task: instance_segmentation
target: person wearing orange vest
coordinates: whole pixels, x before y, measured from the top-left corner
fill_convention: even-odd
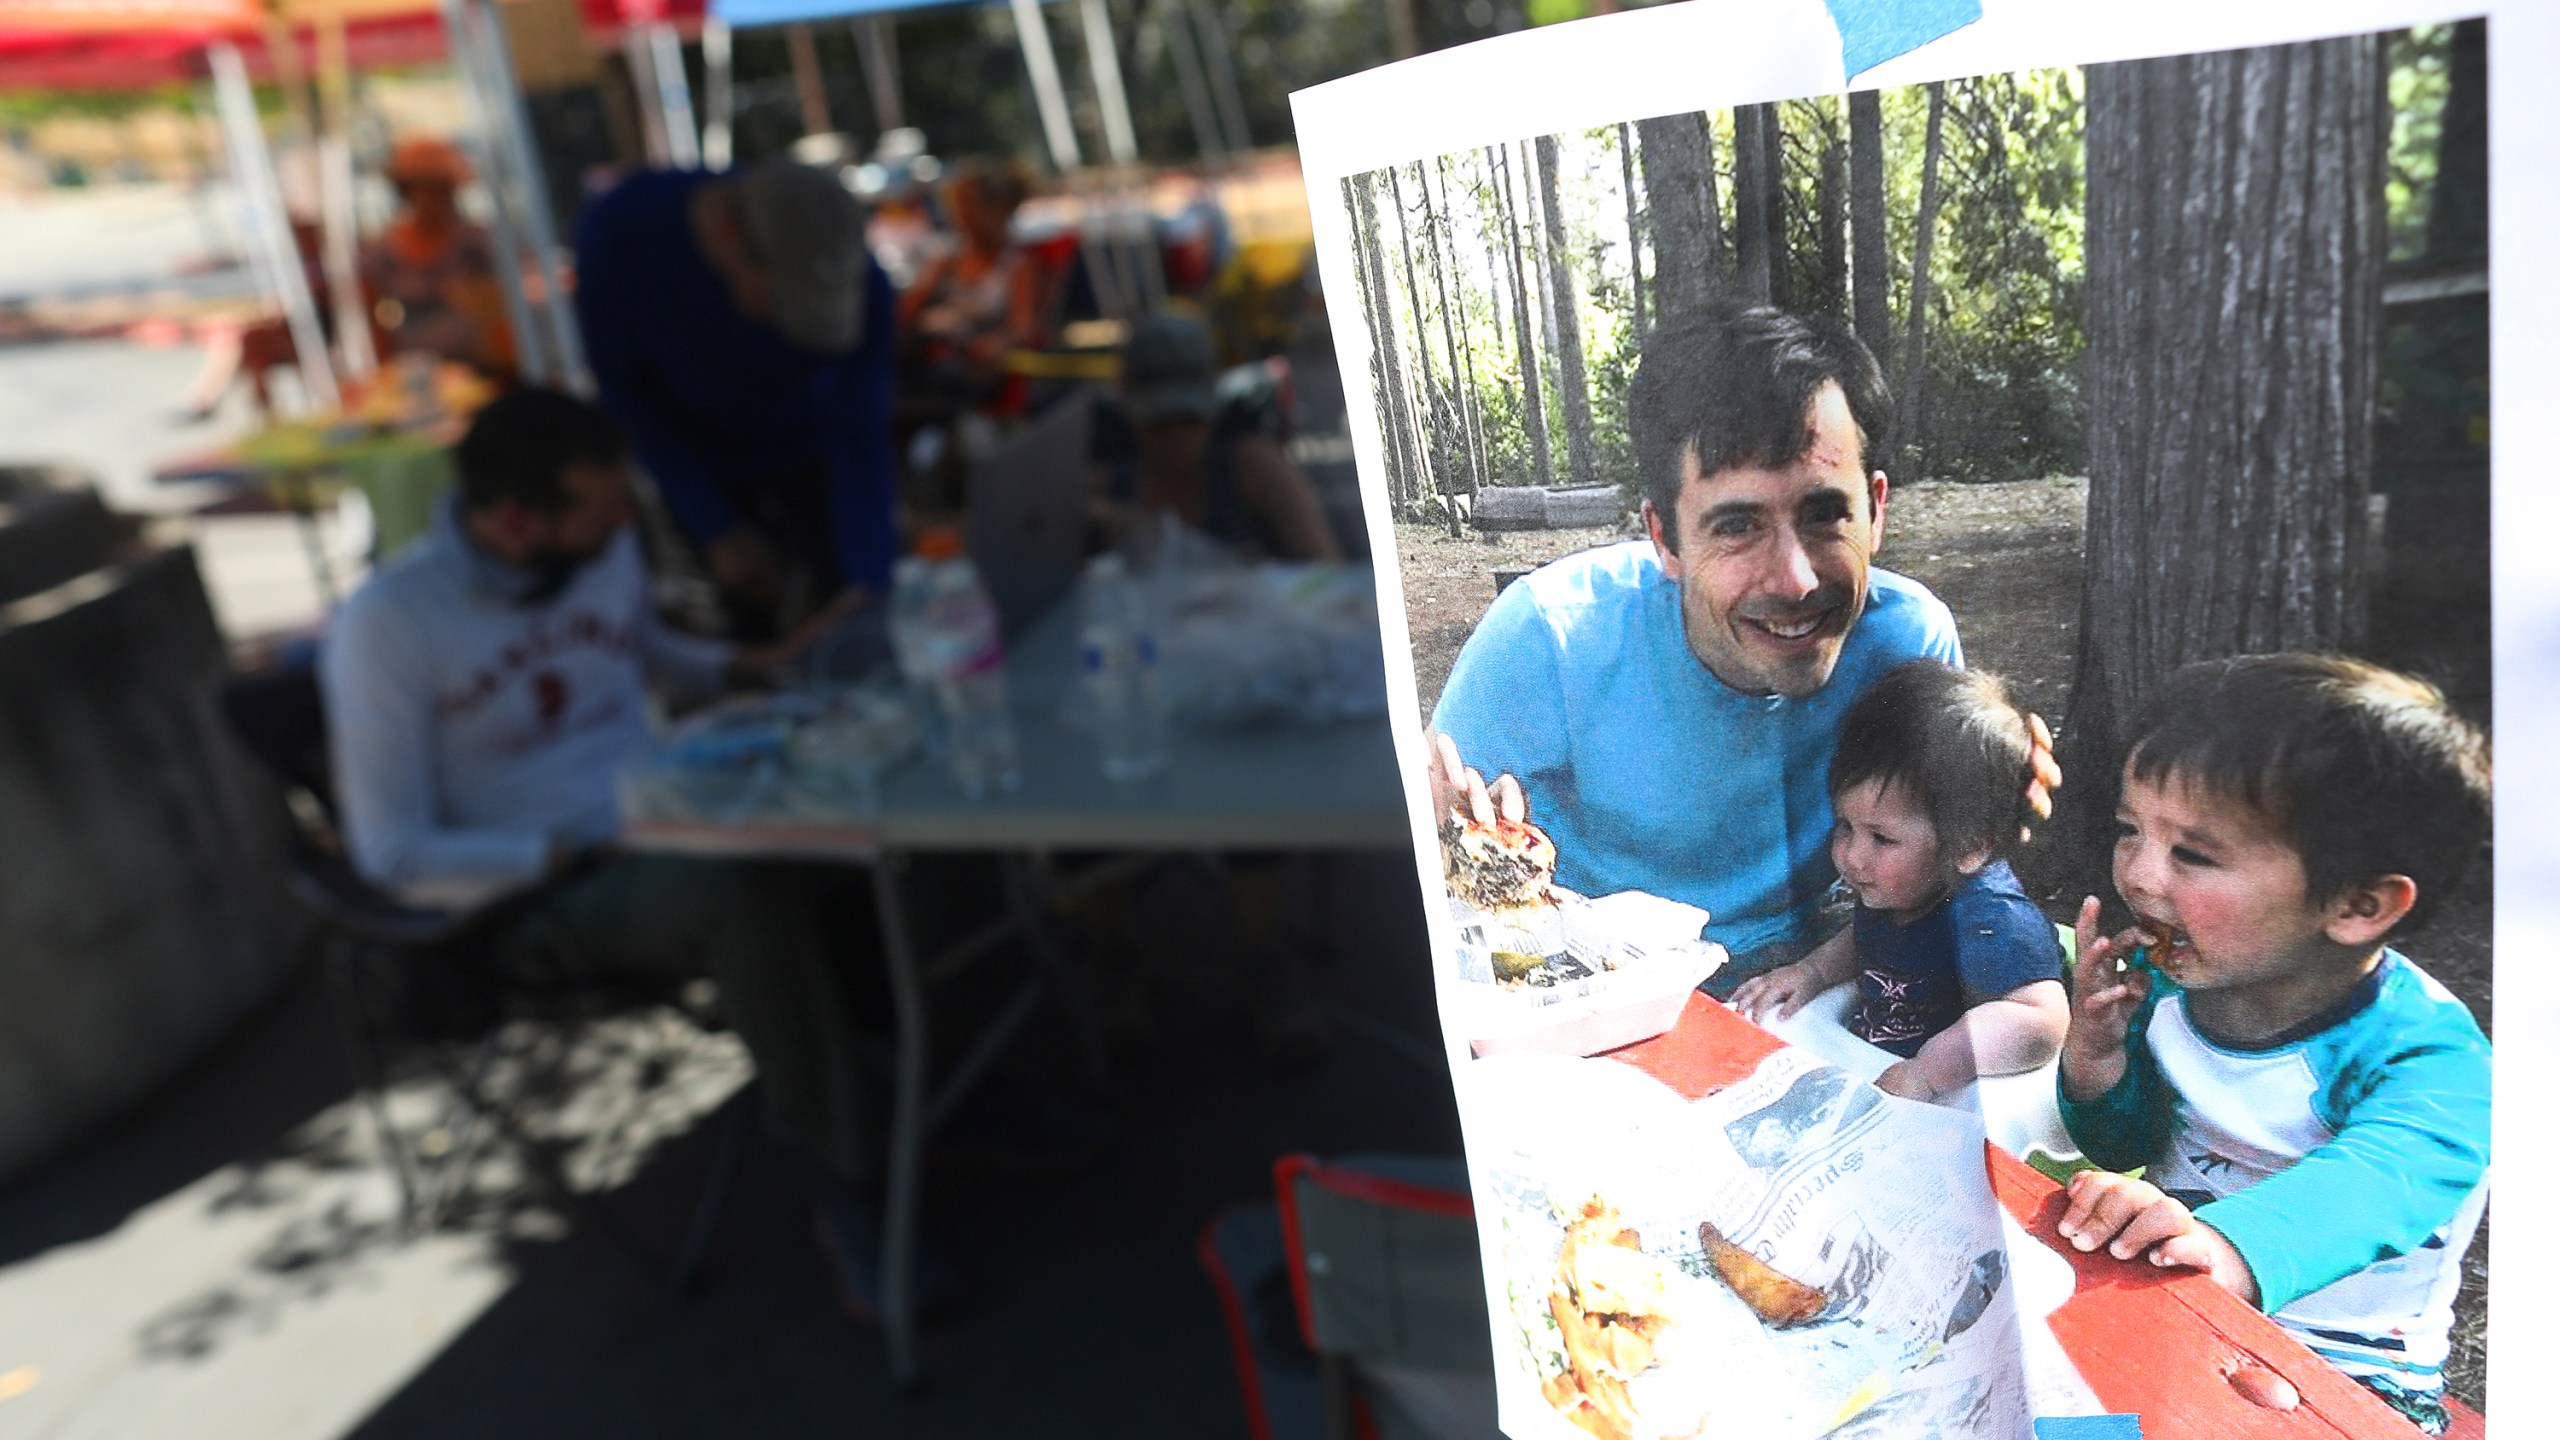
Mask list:
[[[469,164],[451,142],[414,136],[398,143],[384,169],[402,204],[392,221],[360,254],[359,271],[378,329],[392,354],[426,353],[494,375],[511,376],[515,369],[514,338],[505,318],[492,247],[485,231],[462,215],[456,202],[459,188],[469,180]]]

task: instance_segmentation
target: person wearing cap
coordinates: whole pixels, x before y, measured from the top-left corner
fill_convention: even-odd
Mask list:
[[[848,587],[883,595],[897,548],[892,420],[895,298],[887,277],[865,248],[863,207],[832,173],[774,158],[736,175],[671,170],[637,174],[591,203],[577,231],[578,316],[602,404],[627,427],[674,520],[697,550],[746,633],[775,630],[789,615]]]
[[[1120,390],[1096,405],[1090,497],[1098,544],[1131,543],[1143,555],[1155,528],[1168,518],[1223,545],[1242,559],[1338,562],[1342,554],[1309,481],[1273,439],[1276,398],[1250,384],[1221,389],[1216,351],[1206,328],[1183,315],[1161,314],[1139,323],[1123,347]],[[1327,1045],[1329,1027],[1308,967],[1308,956],[1283,918],[1301,910],[1323,860],[1307,853],[1229,852],[1211,866],[1213,903],[1225,908],[1240,945],[1220,948],[1249,997],[1246,1013],[1256,1046],[1266,1060],[1287,1070],[1312,1061]],[[1176,880],[1161,874],[1141,884],[1131,901],[1144,915],[1145,944],[1164,943],[1183,929],[1160,906],[1183,904]]]
[[[1271,406],[1221,395],[1216,351],[1205,328],[1187,317],[1163,313],[1139,324],[1123,348],[1120,393],[1097,417],[1094,492],[1098,510],[1122,527],[1165,514],[1248,557],[1298,561],[1335,561],[1342,553],[1307,477],[1286,456],[1270,433]]]
[[[401,205],[389,225],[359,253],[359,274],[386,349],[393,354],[426,354],[496,375],[511,375],[515,369],[514,338],[506,322],[492,248],[486,231],[460,214],[456,195],[471,173],[463,156],[451,142],[431,137],[410,137],[397,144],[383,170]]]

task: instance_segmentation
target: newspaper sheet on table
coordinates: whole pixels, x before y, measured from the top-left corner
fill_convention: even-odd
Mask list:
[[[2020,1291],[2034,1330],[2071,1287],[2045,1268],[2063,1262],[2006,1223],[1985,1178],[1982,1129],[1973,1116],[1894,1098],[1798,1050],[1774,1053],[1744,1080],[1694,1103],[1619,1061],[1525,1054],[1491,1057],[1462,1069],[1461,1105],[1499,1123],[1469,1126],[1497,1143],[1471,1156],[1485,1221],[1503,1429],[1516,1440],[1586,1436],[1904,1437],[1921,1435],[2026,1440],[2034,1414],[2096,1413],[2097,1406],[2050,1338],[2023,1344]],[[1653,1363],[1627,1381],[1633,1423],[1621,1430],[1586,1407],[1578,1427],[1550,1394],[1569,1365],[1557,1309],[1564,1228],[1594,1200],[1614,1208],[1646,1254],[1670,1262],[1665,1310],[1677,1318],[1655,1337]],[[1817,1320],[1790,1330],[1768,1327],[1715,1275],[1700,1239],[1700,1222],[1828,1297]]]

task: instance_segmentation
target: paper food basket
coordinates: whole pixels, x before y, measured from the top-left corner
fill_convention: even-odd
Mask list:
[[[1635,891],[1592,900],[1558,889],[1555,914],[1529,935],[1452,897],[1450,902],[1459,930],[1452,1009],[1475,1057],[1525,1050],[1572,1056],[1590,1056],[1660,1035],[1674,1026],[1691,993],[1729,958],[1723,946],[1699,937],[1708,913],[1696,907]],[[1537,984],[1504,985],[1495,981],[1494,953],[1527,945],[1550,956],[1548,971]]]

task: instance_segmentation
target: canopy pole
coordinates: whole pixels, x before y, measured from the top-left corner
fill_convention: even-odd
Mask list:
[[[1137,164],[1137,151],[1131,114],[1118,60],[1115,35],[1104,0],[1080,0],[1089,69],[1101,113],[1107,150],[1114,165],[1125,168]]]
[[[853,27],[879,131],[882,135],[905,125],[894,15],[883,12],[856,18]]]
[[[350,104],[346,22],[343,13],[332,11],[321,19],[316,38],[320,133],[317,152],[324,247],[324,265],[336,326],[339,357],[350,380],[368,379],[377,369],[372,326],[360,283],[352,156],[349,134]]]
[[[459,0],[474,7],[480,20],[482,58],[488,71],[499,145],[506,155],[510,182],[518,191],[525,216],[525,236],[534,253],[541,294],[532,298],[545,314],[560,375],[567,387],[582,395],[592,393],[593,385],[566,280],[567,262],[550,209],[550,193],[519,86],[507,36],[492,0]]]
[[[734,109],[733,35],[728,23],[713,16],[705,19],[700,33],[705,72],[704,119],[702,140],[703,166],[708,171],[726,172],[734,160]]]
[[[701,168],[702,161],[699,130],[694,113],[682,55],[681,42],[672,23],[661,20],[646,27],[666,133],[668,158],[671,167],[688,170]]]
[[[250,213],[252,237],[261,250],[293,342],[308,409],[317,413],[337,409],[340,398],[314,300],[289,225],[258,119],[245,65],[235,44],[217,41],[206,51],[233,174]]]
[[[620,34],[624,55],[631,78],[636,110],[641,122],[644,158],[650,169],[665,169],[670,167],[668,131],[662,105],[663,92],[656,75],[655,58],[641,27],[625,26]]]
[[[1253,148],[1227,34],[1211,0],[1175,0],[1185,5],[1208,56],[1212,87],[1226,133],[1226,146],[1232,154],[1243,155]]]
[[[553,376],[549,352],[526,287],[526,258],[515,202],[506,181],[504,152],[497,140],[496,102],[489,93],[486,61],[464,0],[440,0],[440,10],[471,122],[461,140],[474,173],[480,177],[492,202],[491,239],[494,267],[512,335],[519,377],[531,385],[546,385]]]
[[[1083,163],[1039,0],[1010,0],[1010,6],[1034,91],[1046,141],[1055,166],[1063,176],[1082,168]]]
[[[796,96],[800,111],[804,136],[827,134],[834,131],[813,31],[808,22],[796,22],[786,26],[785,35]]]
[[[1212,165],[1224,165],[1226,152],[1212,108],[1197,42],[1178,0],[1158,0],[1156,7],[1157,23],[1166,40],[1193,133],[1198,154]]]

